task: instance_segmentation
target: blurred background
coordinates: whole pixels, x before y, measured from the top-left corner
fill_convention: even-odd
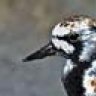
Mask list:
[[[22,62],[22,58],[23,58],[31,52],[33,52],[37,50],[48,42],[49,36],[51,32],[52,27],[64,17],[70,16],[75,14],[76,15],[82,14],[85,15],[91,16],[95,18],[96,16],[96,9],[95,11],[96,5],[96,0],[0,0],[0,96],[66,96],[66,92],[63,89],[63,87],[60,80],[61,74],[62,65],[64,64],[64,58],[58,57],[48,57],[42,60],[33,61],[33,62],[24,63]]]

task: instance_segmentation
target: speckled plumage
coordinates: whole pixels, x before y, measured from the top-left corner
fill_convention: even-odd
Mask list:
[[[96,79],[95,80],[94,77],[96,78],[96,67],[96,66],[93,65],[96,65],[96,20],[88,16],[78,15],[80,16],[72,16],[65,19],[58,23],[52,30],[52,37],[48,44],[39,50],[34,53],[31,54],[24,59],[22,60],[28,62],[29,61],[37,59],[41,59],[47,56],[55,55],[59,55],[58,54],[66,58],[66,62],[64,62],[64,67],[62,71],[62,75],[61,80],[67,92],[68,96],[96,96],[96,84],[93,82],[96,82]],[[93,83],[94,85],[94,86],[92,85]],[[87,85],[89,84],[90,86]]]

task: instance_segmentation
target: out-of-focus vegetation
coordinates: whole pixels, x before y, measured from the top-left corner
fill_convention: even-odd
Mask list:
[[[34,23],[37,27],[42,29],[42,28],[46,30],[47,29],[48,29],[50,25],[54,25],[54,23],[61,19],[64,15],[65,16],[73,14],[79,14],[90,15],[95,17],[96,13],[95,9],[96,7],[96,0],[0,0],[0,21],[1,27],[0,27],[1,29],[4,28],[5,25],[9,23],[24,22],[22,23],[26,22],[30,22]]]

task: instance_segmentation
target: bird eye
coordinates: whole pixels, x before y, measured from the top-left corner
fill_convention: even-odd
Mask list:
[[[78,40],[79,34],[71,34],[69,37],[70,41],[75,42]]]

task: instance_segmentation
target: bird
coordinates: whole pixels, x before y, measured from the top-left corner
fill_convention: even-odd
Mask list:
[[[35,52],[31,53],[28,55],[23,59],[22,60],[23,62],[27,62],[39,59],[43,59],[48,56],[50,57],[51,56],[60,55],[58,56],[64,57],[65,60],[64,65],[61,71],[61,80],[62,84],[63,84],[68,96],[96,96],[96,20],[93,18],[89,16],[83,15],[74,15],[66,18],[63,18],[63,20],[57,23],[52,29],[51,38],[48,43],[46,45]]]

